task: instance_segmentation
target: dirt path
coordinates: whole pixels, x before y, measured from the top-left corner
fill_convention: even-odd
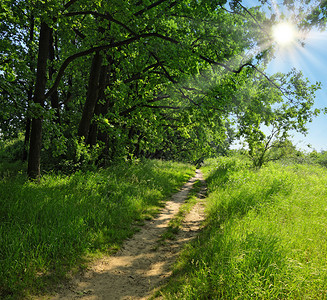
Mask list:
[[[89,268],[82,278],[75,278],[70,288],[49,299],[82,299],[86,300],[103,299],[148,299],[158,287],[162,285],[171,273],[171,267],[178,255],[183,245],[188,242],[197,235],[204,217],[201,201],[198,201],[191,211],[185,218],[182,229],[174,241],[168,241],[163,245],[157,247],[159,238],[166,230],[169,222],[179,210],[180,206],[185,200],[195,181],[203,179],[201,172],[198,169],[195,176],[186,183],[180,191],[174,195],[156,219],[149,221],[142,227],[141,231],[137,233],[130,239],[126,241],[121,250],[112,256],[103,258],[94,262]],[[204,189],[198,195],[199,200],[204,197]]]

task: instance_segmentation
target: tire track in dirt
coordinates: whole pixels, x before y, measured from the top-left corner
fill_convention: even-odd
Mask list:
[[[148,299],[158,287],[165,283],[168,278],[171,274],[171,268],[184,244],[191,241],[198,234],[202,222],[204,218],[203,207],[201,203],[201,198],[204,198],[205,190],[203,177],[201,172],[197,170],[196,175],[187,182],[178,193],[172,196],[170,200],[166,202],[166,206],[156,218],[150,221],[147,221],[140,231],[124,243],[123,247],[114,255],[105,257],[93,262],[83,276],[79,278],[74,278],[70,287],[60,292],[55,296],[47,299],[70,299],[97,300],[101,299],[105,300],[126,299]],[[168,241],[163,245],[157,246],[161,235],[167,230],[169,221],[177,214],[182,203],[186,200],[187,196],[193,185],[198,180],[202,181],[203,187],[198,196],[199,201],[186,216],[183,222],[183,227],[176,236],[176,240]]]

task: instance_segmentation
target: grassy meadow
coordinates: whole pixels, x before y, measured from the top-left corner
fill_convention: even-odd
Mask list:
[[[258,170],[251,169],[247,161],[236,158],[220,158],[206,161],[202,169],[207,179],[208,189],[206,226],[198,240],[186,247],[175,267],[172,279],[159,293],[166,299],[326,299],[327,295],[327,168],[315,165],[308,165],[272,163]]]
[[[83,261],[95,255],[116,250],[126,238],[131,236],[137,229],[137,225],[156,214],[166,199],[194,174],[195,168],[189,165],[155,160],[143,160],[138,163],[122,163],[97,171],[76,172],[70,175],[47,174],[42,177],[40,183],[26,181],[25,172],[18,172],[22,166],[8,163],[0,163],[0,299],[18,299],[45,288],[50,284],[56,284],[66,276],[69,271],[83,267]]]

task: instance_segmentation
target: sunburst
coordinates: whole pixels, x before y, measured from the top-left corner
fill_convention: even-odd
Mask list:
[[[296,39],[298,35],[297,29],[296,28],[293,24],[286,22],[282,22],[277,24],[272,28],[273,37],[277,44],[283,46],[287,46],[293,43]]]

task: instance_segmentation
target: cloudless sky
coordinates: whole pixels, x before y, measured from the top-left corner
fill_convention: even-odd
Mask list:
[[[306,46],[302,47],[300,45],[285,49],[280,46],[275,54],[276,58],[270,62],[267,72],[272,73],[280,72],[287,73],[293,68],[295,68],[302,71],[304,76],[308,78],[312,84],[318,81],[322,83],[322,89],[316,92],[315,107],[318,108],[322,108],[327,107],[327,31],[321,32],[317,30],[312,30],[304,41]],[[314,119],[313,122],[308,124],[309,133],[305,136],[301,134],[295,133],[292,139],[294,145],[303,150],[312,151],[307,146],[309,143],[316,151],[327,150],[327,115],[322,114]],[[246,7],[250,7],[258,5],[257,0],[247,0],[242,2]]]

